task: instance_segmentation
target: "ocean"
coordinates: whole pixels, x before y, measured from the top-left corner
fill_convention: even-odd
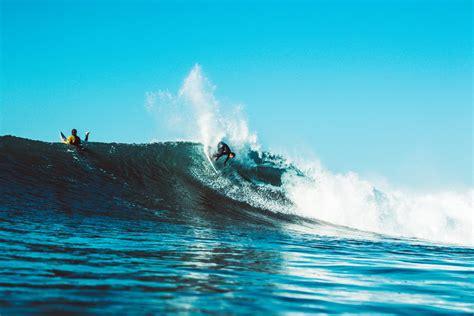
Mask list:
[[[363,189],[364,198],[356,199],[341,184],[337,200],[348,201],[328,208],[329,183],[355,183],[353,176],[329,182],[327,174],[311,174],[278,155],[249,149],[238,152],[237,158],[225,166],[218,162],[216,175],[205,156],[202,143],[172,142],[145,144],[88,143],[83,151],[60,144],[36,141],[10,136],[1,136],[0,141],[0,315],[57,314],[91,315],[96,314],[298,314],[333,313],[430,315],[437,314],[473,315],[474,311],[474,250],[472,242],[472,212],[471,223],[451,212],[430,214],[420,220],[424,205],[444,205],[444,200],[434,203],[396,203],[393,196],[375,188]],[[409,225],[410,215],[417,213],[414,224]]]

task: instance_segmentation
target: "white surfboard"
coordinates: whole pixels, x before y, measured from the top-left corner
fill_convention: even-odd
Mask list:
[[[204,155],[205,155],[211,166],[215,173],[218,174],[218,172],[213,163],[208,152],[207,153],[204,145],[203,147]]]
[[[65,135],[61,132],[60,131],[60,136],[61,142],[66,143],[67,141],[67,139]]]

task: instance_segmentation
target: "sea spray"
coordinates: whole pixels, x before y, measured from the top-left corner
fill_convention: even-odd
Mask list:
[[[226,140],[238,154],[241,150],[244,154],[248,148],[258,149],[257,135],[251,132],[241,104],[231,105],[222,105],[215,96],[216,87],[203,73],[200,65],[196,64],[185,78],[181,87],[177,93],[161,90],[154,92],[147,92],[145,96],[145,106],[153,115],[159,123],[169,128],[169,135],[174,138],[198,142],[202,143],[205,147],[215,149],[218,141]]]

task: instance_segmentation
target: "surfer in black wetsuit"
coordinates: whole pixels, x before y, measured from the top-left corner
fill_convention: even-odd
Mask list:
[[[230,159],[235,157],[235,153],[231,151],[229,147],[226,143],[223,142],[219,142],[218,146],[218,150],[216,154],[212,155],[216,162],[221,156],[227,155],[227,157],[224,163],[225,166],[227,162]]]

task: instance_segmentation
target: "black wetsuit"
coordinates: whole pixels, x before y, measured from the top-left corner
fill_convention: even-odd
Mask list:
[[[221,156],[227,155],[227,157],[224,163],[224,166],[230,158],[231,151],[228,145],[223,142],[220,142],[218,145],[218,149],[217,153],[213,155],[213,159],[214,157],[216,162]]]

